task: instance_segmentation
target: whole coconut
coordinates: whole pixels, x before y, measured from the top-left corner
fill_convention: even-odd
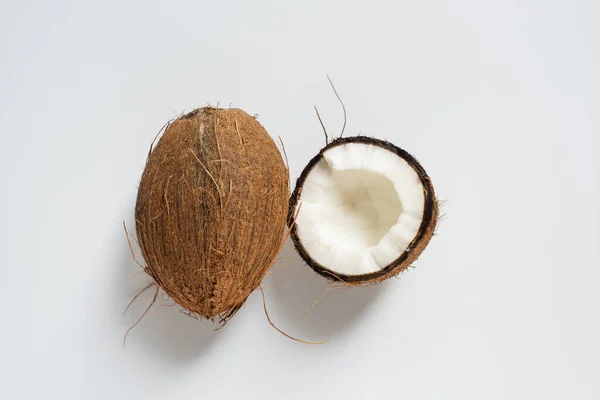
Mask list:
[[[274,141],[256,119],[239,109],[222,109],[208,107],[195,110],[173,121],[166,129],[155,148],[149,154],[139,188],[135,212],[137,234],[143,256],[147,264],[146,270],[171,298],[194,315],[224,322],[234,315],[252,291],[259,285],[280,250],[285,229],[289,195],[289,175],[281,155]]]

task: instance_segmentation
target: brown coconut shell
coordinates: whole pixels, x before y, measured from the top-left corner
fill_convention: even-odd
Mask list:
[[[155,148],[150,152],[140,183],[135,211],[137,235],[143,256],[147,264],[146,270],[173,300],[196,316],[227,321],[241,306],[267,273],[281,247],[288,210],[289,186],[289,175],[281,155],[274,141],[256,119],[239,109],[221,109],[206,107],[194,111],[175,120],[167,127]]]
[[[420,256],[434,234],[438,219],[439,209],[431,179],[416,158],[406,151],[387,141],[364,136],[337,138],[321,149],[317,155],[311,159],[297,180],[295,188],[290,198],[290,204],[288,216],[288,224],[291,228],[290,236],[298,253],[309,266],[316,272],[332,281],[338,281],[350,286],[357,286],[375,284],[396,275],[410,267],[413,262]],[[306,178],[313,168],[321,159],[326,151],[334,147],[349,143],[360,143],[373,145],[381,147],[393,153],[402,158],[413,168],[420,178],[424,191],[424,215],[418,233],[403,254],[387,266],[379,271],[367,274],[357,275],[347,275],[335,273],[314,260],[308,253],[302,243],[294,223],[298,212],[303,212],[298,208],[301,191]]]

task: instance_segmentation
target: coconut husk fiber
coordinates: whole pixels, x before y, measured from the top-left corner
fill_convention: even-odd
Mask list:
[[[289,195],[289,173],[274,141],[256,119],[239,109],[222,109],[207,107],[195,110],[175,120],[167,126],[157,145],[149,154],[139,188],[135,212],[137,235],[142,253],[147,265],[145,269],[172,299],[195,316],[226,322],[243,304],[251,292],[256,289],[268,271],[281,247],[285,229]]]

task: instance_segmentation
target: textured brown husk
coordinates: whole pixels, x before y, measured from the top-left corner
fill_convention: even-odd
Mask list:
[[[434,234],[438,218],[438,205],[431,180],[423,168],[413,156],[404,150],[386,141],[364,136],[355,136],[336,139],[323,148],[307,165],[297,180],[295,189],[291,197],[288,218],[288,225],[292,228],[290,235],[298,253],[311,268],[323,276],[333,281],[338,281],[351,286],[358,286],[378,283],[407,269],[419,256],[425,248]],[[304,247],[298,235],[294,222],[302,187],[306,178],[312,169],[323,157],[323,153],[331,148],[348,143],[359,143],[375,145],[387,149],[407,161],[419,176],[424,188],[424,215],[419,231],[404,253],[389,265],[377,272],[360,275],[347,275],[335,273],[312,259]]]
[[[135,212],[137,234],[142,253],[147,265],[146,270],[174,301],[197,316],[227,321],[241,306],[252,291],[258,286],[273,262],[281,246],[288,211],[289,175],[276,144],[255,118],[238,109],[221,109],[206,107],[194,111],[172,122],[148,157],[139,188]]]

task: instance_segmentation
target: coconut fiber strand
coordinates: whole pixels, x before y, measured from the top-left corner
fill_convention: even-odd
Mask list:
[[[172,299],[195,315],[224,322],[234,315],[249,295],[260,283],[280,250],[288,214],[289,175],[280,153],[274,141],[256,119],[239,109],[220,109],[207,107],[196,110],[172,122],[148,157],[139,188],[135,212],[137,234],[142,253],[147,265],[146,270]]]

